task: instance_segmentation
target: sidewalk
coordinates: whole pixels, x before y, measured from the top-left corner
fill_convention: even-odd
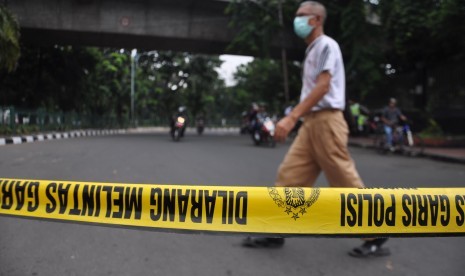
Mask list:
[[[0,135],[0,146],[11,144],[15,145],[20,144],[37,142],[51,140],[55,140],[73,138],[91,136],[99,136],[120,134],[133,133],[169,133],[169,127],[136,127],[138,128],[118,129],[88,129],[84,130],[60,131],[53,131],[44,133],[40,133],[24,135]],[[214,135],[239,135],[239,128],[235,127],[226,127],[210,128],[206,127],[204,131],[205,134]],[[188,127],[186,131],[190,134],[196,134],[196,128]]]
[[[418,157],[426,157],[438,160],[449,162],[465,164],[465,147],[446,148],[442,147],[425,147],[423,154]],[[359,147],[366,148],[374,148],[373,139],[368,137],[349,137],[349,146]]]
[[[90,136],[99,136],[108,135],[123,134],[128,131],[124,129],[88,129],[86,130],[76,130],[60,132],[61,131],[56,131],[44,133],[40,133],[27,135],[21,135],[5,136],[7,137],[0,136],[0,146],[11,144],[15,144],[32,143],[37,141],[56,140],[64,139],[81,137]]]

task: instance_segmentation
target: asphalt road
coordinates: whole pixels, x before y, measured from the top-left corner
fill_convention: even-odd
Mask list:
[[[463,275],[465,268],[465,237],[431,238],[392,238],[388,244],[393,254],[388,257],[363,260],[350,257],[347,253],[352,247],[359,245],[360,241],[354,238],[290,238],[282,249],[251,249],[240,247],[242,236],[207,235],[167,233],[23,219],[8,217],[0,217],[0,275],[247,275]],[[210,135],[201,137],[190,136],[178,143],[173,143],[166,134],[127,134],[104,137],[88,137],[0,147],[0,177],[79,181],[171,184],[263,186],[272,186],[277,168],[290,144],[280,144],[276,148],[254,147],[249,137]],[[465,167],[461,165],[416,158],[396,156],[381,156],[368,149],[350,148],[366,186],[377,187],[465,187]],[[327,186],[323,176],[318,179],[317,186]]]

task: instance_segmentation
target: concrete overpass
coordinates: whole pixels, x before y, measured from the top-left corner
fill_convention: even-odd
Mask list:
[[[213,0],[63,0],[7,0],[6,5],[18,18],[21,28],[21,38],[23,42],[44,45],[75,45],[109,47],[136,48],[150,50],[167,50],[182,51],[212,54],[239,54],[235,52],[226,52],[227,46],[235,35],[235,31],[227,27],[229,19],[223,12],[229,1]],[[290,29],[272,43],[270,51],[274,58],[281,58],[281,44],[286,48],[290,59],[300,60],[303,56],[304,45],[292,33]]]

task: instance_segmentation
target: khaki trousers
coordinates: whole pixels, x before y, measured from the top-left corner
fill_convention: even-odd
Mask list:
[[[286,155],[278,170],[276,182],[276,186],[293,187],[312,187],[321,171],[323,171],[331,187],[346,187],[363,188],[364,185],[356,169],[353,161],[350,156],[347,146],[348,140],[348,129],[346,121],[344,119],[342,111],[338,110],[324,110],[313,112],[304,117],[304,122],[299,130],[298,134]]]

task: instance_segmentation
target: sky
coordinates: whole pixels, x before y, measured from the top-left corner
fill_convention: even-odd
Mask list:
[[[217,69],[217,71],[220,75],[221,78],[225,80],[226,86],[233,86],[235,83],[235,79],[234,81],[233,75],[236,71],[236,70],[239,65],[248,63],[252,61],[253,57],[248,56],[228,55],[221,55],[220,60],[224,61],[220,68]]]

